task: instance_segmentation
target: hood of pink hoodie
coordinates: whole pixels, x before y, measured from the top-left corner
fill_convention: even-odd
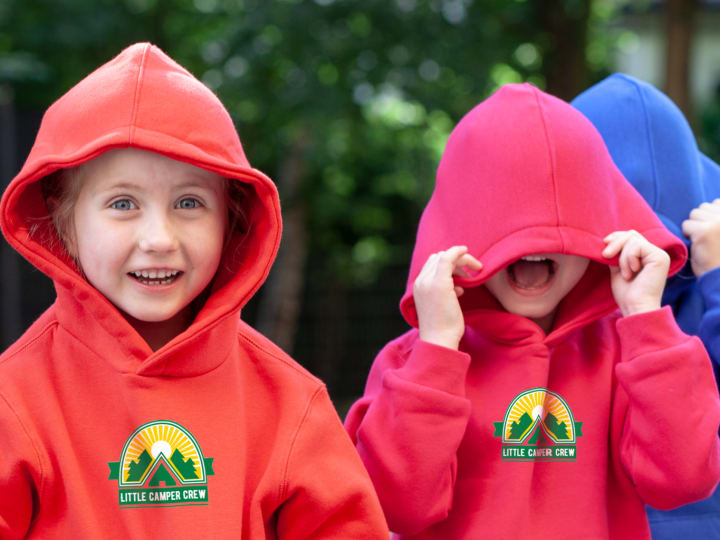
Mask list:
[[[281,232],[280,206],[275,186],[267,176],[250,166],[230,116],[216,96],[190,73],[155,46],[146,42],[131,46],[79,82],[47,110],[27,161],[5,191],[0,204],[0,226],[9,243],[29,261],[54,281],[58,296],[54,308],[61,324],[81,336],[88,346],[102,356],[112,350],[112,363],[118,369],[146,374],[189,375],[210,370],[227,355],[237,331],[237,318],[240,310],[265,280],[278,249]],[[250,186],[252,193],[247,208],[251,232],[247,235],[236,234],[228,243],[213,284],[212,292],[190,327],[155,353],[108,300],[85,280],[76,268],[59,240],[42,242],[36,239],[56,237],[41,191],[40,179],[57,170],[79,165],[110,149],[129,147],[152,151],[208,170]],[[47,229],[31,236],[31,228]]]
[[[482,284],[495,273],[524,256],[539,253],[560,253],[585,257],[591,260],[588,271],[558,307],[552,336],[559,336],[617,309],[610,287],[608,265],[617,265],[617,259],[603,259],[604,237],[613,231],[634,229],[671,255],[671,274],[681,269],[687,255],[685,245],[665,228],[647,204],[616,168],[599,134],[589,121],[570,105],[527,84],[505,86],[470,111],[458,124],[451,134],[438,169],[435,188],[420,220],[406,291],[400,303],[401,313],[412,326],[418,326],[411,286],[431,253],[457,245],[467,245],[470,253],[484,264],[482,271],[472,278],[456,278],[456,282],[467,289],[460,301],[467,321],[481,313],[485,325],[489,314],[499,323],[491,330],[512,339],[534,330],[532,321],[506,312]]]

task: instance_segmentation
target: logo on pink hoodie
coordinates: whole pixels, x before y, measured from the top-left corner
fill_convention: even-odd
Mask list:
[[[494,436],[502,438],[502,459],[520,461],[549,460],[576,460],[576,438],[583,435],[581,430],[582,422],[575,422],[572,412],[566,401],[558,394],[544,388],[534,388],[522,392],[515,397],[508,407],[503,422],[493,422],[495,429]]]

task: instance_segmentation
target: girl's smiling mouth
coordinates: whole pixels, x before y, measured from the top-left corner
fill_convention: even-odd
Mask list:
[[[172,283],[184,273],[180,270],[158,269],[144,269],[142,270],[128,272],[127,275],[144,285],[168,285]]]

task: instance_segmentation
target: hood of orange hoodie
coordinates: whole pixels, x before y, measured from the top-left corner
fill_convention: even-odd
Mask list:
[[[467,290],[460,300],[467,321],[477,314],[484,314],[483,323],[487,328],[488,315],[501,323],[488,328],[488,332],[508,333],[510,341],[519,336],[542,331],[529,319],[506,313],[482,284],[494,274],[524,256],[539,253],[560,253],[590,258],[591,263],[582,279],[558,306],[554,328],[547,338],[558,338],[570,331],[617,309],[610,287],[608,265],[617,265],[617,258],[603,259],[604,237],[613,231],[634,229],[671,255],[671,274],[683,267],[687,253],[685,245],[666,229],[650,208],[616,168],[599,134],[589,121],[570,105],[527,84],[504,86],[462,118],[451,134],[437,171],[435,188],[420,220],[406,291],[400,303],[401,313],[411,325],[418,327],[412,291],[414,281],[430,254],[456,245],[466,245],[471,253],[483,263],[482,271],[471,278],[454,278]]]
[[[281,234],[281,213],[276,187],[267,176],[250,166],[230,116],[215,94],[157,47],[146,42],[131,46],[87,76],[54,103],[45,113],[33,147],[23,167],[7,188],[0,203],[0,225],[7,240],[20,254],[54,281],[58,297],[53,307],[59,323],[99,355],[107,358],[119,370],[147,375],[188,376],[208,371],[223,361],[236,341],[239,312],[264,281],[277,252]],[[108,300],[85,280],[72,262],[52,226],[41,190],[41,179],[56,170],[79,165],[110,149],[128,147],[150,151],[209,170],[229,179],[249,184],[252,192],[247,205],[251,233],[243,237],[238,233],[228,242],[209,296],[190,327],[155,353]],[[47,229],[39,234],[29,232],[39,227]],[[39,241],[38,238],[56,238],[52,241]]]

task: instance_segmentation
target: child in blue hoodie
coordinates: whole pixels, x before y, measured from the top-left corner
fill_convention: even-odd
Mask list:
[[[614,161],[623,174],[649,203],[664,225],[686,244],[690,254],[685,269],[669,279],[663,297],[663,305],[670,305],[682,330],[700,337],[712,359],[717,379],[720,351],[720,167],[699,151],[691,129],[681,112],[667,96],[649,84],[624,74],[614,74],[576,97],[572,104],[591,120],[602,136]],[[703,539],[720,538],[720,489],[714,495],[705,500],[667,512],[647,509],[654,540],[675,539]]]

